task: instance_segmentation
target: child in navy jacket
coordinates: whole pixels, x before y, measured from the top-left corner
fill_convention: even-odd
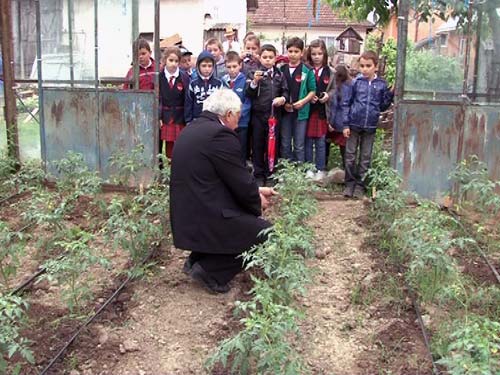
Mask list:
[[[335,89],[330,99],[329,132],[329,138],[331,142],[339,147],[342,159],[342,165],[345,170],[345,147],[347,142],[347,138],[343,134],[344,125],[349,125],[349,118],[350,103],[352,96],[352,84],[348,68],[344,65],[337,65],[335,68]],[[327,144],[327,151],[329,147]]]
[[[289,99],[289,92],[286,79],[279,69],[274,66],[276,58],[277,52],[273,45],[267,44],[262,46],[260,57],[260,65],[258,70],[249,72],[247,76],[246,94],[251,98],[252,102],[251,114],[252,136],[252,155],[254,170],[254,176],[258,185],[262,187],[270,176],[267,159],[268,143],[268,120],[271,115],[273,107],[282,107]],[[276,130],[276,139],[279,139],[279,126]],[[274,114],[279,116],[279,112],[275,109]]]
[[[165,68],[160,72],[159,79],[160,107],[160,119],[161,123],[160,142],[160,152],[162,154],[163,142],[166,142],[166,156],[171,159],[174,143],[185,125],[184,114],[185,93],[189,86],[189,78],[187,74],[179,69],[179,64],[181,57],[181,50],[177,47],[168,47],[165,51],[162,58],[162,64]]]
[[[344,196],[361,198],[365,192],[364,178],[371,164],[372,150],[380,113],[388,109],[393,99],[393,94],[388,88],[386,81],[376,75],[378,63],[378,57],[373,51],[366,51],[360,56],[359,65],[362,74],[354,80],[352,88],[352,96],[349,114],[348,123],[344,125],[343,134],[347,139],[345,161],[346,172]],[[359,149],[359,162],[355,159]]]
[[[190,82],[188,90],[186,90],[185,106],[184,111],[186,124],[189,124],[192,120],[196,118],[201,114],[204,100],[210,96],[216,89],[223,87],[222,81],[214,76],[215,60],[212,54],[207,51],[203,51],[198,57],[196,67],[197,77]]]
[[[236,93],[242,102],[240,117],[236,131],[238,134],[240,140],[242,152],[242,160],[246,163],[247,155],[248,127],[250,118],[251,100],[245,95],[246,76],[241,72],[242,66],[242,60],[239,55],[239,54],[233,51],[229,51],[226,55],[225,59],[226,69],[229,72],[221,78],[225,86],[226,86]]]

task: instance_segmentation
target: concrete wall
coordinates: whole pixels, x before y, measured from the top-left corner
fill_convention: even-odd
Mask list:
[[[239,30],[240,35],[244,35],[246,31],[246,0],[234,0],[230,1],[218,0],[160,0],[160,37],[164,38],[177,33],[181,35],[184,45],[196,55],[202,50],[204,29],[220,23],[228,24]],[[120,77],[125,75],[130,66],[132,59],[132,0],[99,0],[99,23],[98,27],[99,45],[99,77]],[[80,0],[74,2],[75,19],[74,24],[74,47],[75,65],[80,64],[83,72],[78,74],[93,79],[94,55],[94,0]],[[139,0],[139,33],[154,33],[154,0]],[[63,29],[68,30],[67,9],[67,2],[64,2],[63,19]],[[208,13],[212,18],[209,23],[204,23],[204,16]],[[68,44],[67,35],[63,43]],[[75,79],[82,79],[75,74]]]
[[[285,37],[286,39],[290,37],[297,36],[304,39],[307,44],[313,40],[322,37],[330,37],[335,38],[346,28],[330,28],[326,29],[314,28],[301,28],[297,27],[293,28],[265,27],[256,26],[251,28],[261,39],[261,44],[268,43],[273,44],[277,49],[279,53],[286,53],[286,50],[282,50],[282,42],[283,32],[285,32]],[[361,36],[364,40],[366,37],[366,29],[360,28],[354,28]],[[362,46],[360,50],[364,50]]]

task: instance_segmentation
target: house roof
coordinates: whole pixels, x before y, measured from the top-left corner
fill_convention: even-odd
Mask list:
[[[442,25],[438,28],[436,32],[437,34],[442,33],[454,31],[457,29],[458,21],[459,20],[458,17],[450,17],[447,21],[447,22]]]
[[[344,39],[356,39],[360,41],[363,41],[363,39],[358,32],[351,27],[348,27],[338,35],[337,40]]]
[[[372,23],[368,21],[355,22],[342,18],[333,12],[332,8],[324,1],[320,2],[319,10],[313,15],[313,9],[312,2],[318,0],[259,0],[256,11],[248,14],[248,18],[253,26],[288,26],[311,27],[329,27],[336,26],[340,28],[351,26],[373,27]]]

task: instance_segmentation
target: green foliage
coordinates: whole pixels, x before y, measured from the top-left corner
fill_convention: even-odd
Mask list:
[[[211,366],[220,361],[225,368],[228,364],[228,359],[232,354],[231,372],[243,375],[252,373],[261,374],[309,374],[308,369],[290,343],[289,336],[298,333],[298,327],[296,321],[302,317],[294,308],[274,303],[271,296],[274,292],[265,282],[258,280],[255,288],[259,296],[258,302],[262,303],[262,311],[258,307],[255,300],[245,303],[237,303],[238,311],[246,313],[248,317],[241,319],[244,329],[235,336],[222,342],[219,353],[207,363]],[[251,371],[252,366],[255,370]]]
[[[496,189],[500,188],[500,181],[492,181],[489,176],[488,169],[485,163],[479,160],[477,156],[474,155],[469,158],[461,161],[450,175],[450,179],[458,184],[458,203],[462,205],[471,204],[478,210],[484,212],[489,212],[495,214],[500,210],[500,197],[496,193]]]
[[[147,166],[144,153],[144,145],[139,144],[130,151],[132,152],[118,152],[111,156],[109,160],[110,162],[110,166],[116,170],[116,173],[112,180],[112,182],[119,185],[128,186],[134,181],[131,179],[139,170]]]
[[[438,55],[431,51],[416,51],[412,45],[409,45],[407,52],[405,87],[406,90],[420,91],[445,91],[455,92],[460,91],[463,83],[463,69],[459,60],[453,57]]]
[[[341,154],[340,152],[340,148],[336,145],[332,143],[327,143],[326,147],[330,147],[330,151],[327,166],[328,164],[328,169],[338,168],[343,169],[344,169],[344,167]]]
[[[391,152],[384,150],[384,143],[385,133],[380,128],[377,132],[374,144],[372,162],[366,177],[369,189],[372,190],[372,194],[375,198],[371,212],[372,217],[383,232],[386,233],[387,229],[391,226],[397,215],[401,213],[406,206],[406,202],[410,194],[401,189],[402,179],[398,172],[391,167]],[[391,241],[387,237],[386,240]]]
[[[16,164],[15,160],[12,159],[2,153],[0,153],[0,181],[2,182],[9,178],[14,173]]]
[[[52,232],[61,232],[64,228],[64,216],[66,212],[65,210],[67,206],[66,204],[60,204],[57,194],[49,191],[42,187],[40,187],[32,191],[31,199],[27,202],[27,206],[22,214],[23,219],[28,222],[32,222],[39,226],[47,228]]]
[[[419,294],[424,301],[433,301],[458,281],[459,273],[452,257],[448,253],[452,247],[461,248],[474,241],[469,238],[458,237],[454,234],[458,227],[454,219],[440,211],[438,206],[431,202],[423,200],[417,201],[418,206],[412,209],[407,209],[407,202],[412,196],[408,193],[404,192],[401,188],[402,179],[397,172],[390,167],[389,159],[390,155],[383,150],[381,139],[375,143],[372,167],[368,174],[370,185],[376,192],[376,198],[372,208],[372,217],[376,220],[376,224],[381,227],[383,244],[388,250],[392,260],[406,267],[406,278],[410,284]]]
[[[313,231],[305,225],[305,220],[316,211],[315,202],[310,193],[312,186],[311,182],[305,179],[305,174],[310,165],[295,165],[285,161],[280,164],[275,177],[279,182],[276,187],[280,194],[279,215],[268,235],[267,241],[243,255],[247,269],[260,269],[264,277],[252,277],[254,285],[250,293],[253,297],[250,301],[237,303],[236,314],[243,315],[241,322],[245,328],[234,337],[222,342],[217,352],[207,361],[208,368],[220,363],[226,368],[229,364],[232,373],[245,374],[253,373],[262,374],[309,374],[309,370],[293,346],[293,338],[299,334],[297,321],[302,317],[302,313],[295,308],[295,297],[305,294],[305,286],[310,280],[310,272],[305,265],[304,258],[313,254]]]
[[[359,21],[364,21],[373,10],[378,17],[381,24],[385,24],[390,20],[391,10],[397,7],[397,0],[382,0],[384,1],[376,0],[326,0],[335,11],[340,10],[340,14],[345,17]]]
[[[385,57],[385,73],[384,77],[390,86],[394,86],[396,81],[396,75],[397,53],[397,44],[395,40],[390,38],[383,44],[381,55]]]
[[[55,162],[54,163],[59,174],[59,177],[56,182],[57,191],[58,191],[60,195],[65,196],[67,201],[74,202],[81,196],[89,196],[93,197],[101,191],[101,179],[98,177],[97,172],[90,171],[84,159],[82,154],[70,151],[65,158]]]
[[[469,238],[452,237],[457,228],[455,219],[439,211],[439,206],[429,202],[422,202],[420,206],[404,214],[401,218],[396,220],[391,229],[400,238],[401,249],[408,259],[408,267],[407,278],[412,286],[417,290],[424,301],[431,301],[448,286],[454,284],[459,276],[454,260],[449,256],[448,251],[452,248],[462,248],[473,240]]]
[[[449,336],[445,353],[438,363],[446,367],[449,373],[453,375],[492,375],[500,373],[500,323],[492,321],[487,318],[479,316],[469,316],[465,321],[461,320],[452,323],[453,330]]]
[[[112,239],[116,247],[121,246],[124,250],[128,251],[135,266],[139,266],[141,262],[153,246],[157,246],[165,237],[168,229],[168,224],[164,218],[169,209],[169,194],[168,185],[157,182],[150,186],[145,193],[132,197],[115,197],[110,203],[107,210],[109,216],[105,226],[105,231],[107,238]],[[165,168],[162,172],[162,181],[169,180],[169,169]]]
[[[40,226],[48,228],[53,235],[44,238],[42,247],[48,250],[54,246],[58,240],[63,238],[65,229],[64,220],[74,209],[80,197],[89,197],[92,203],[96,203],[95,200],[96,195],[101,191],[101,180],[96,173],[89,170],[81,154],[72,152],[68,152],[67,157],[61,160],[54,162],[56,168],[60,176],[56,182],[56,191],[52,192],[47,190],[41,186],[31,188],[32,195],[23,214],[24,219],[29,222],[33,222]]]
[[[389,22],[392,13],[397,13],[398,4],[398,0],[326,0],[335,10],[340,9],[341,15],[359,21],[364,21],[373,11],[379,23],[383,25]],[[411,2],[410,6],[416,10],[421,20],[426,21],[431,18],[436,16],[444,20],[455,16],[459,17],[460,24],[464,24],[467,14],[467,8],[466,3],[462,0],[442,0],[436,1],[416,0]],[[496,7],[500,6],[499,0],[491,0],[487,1]]]
[[[0,295],[0,373],[5,374],[7,373],[8,364],[7,359],[12,358],[14,354],[18,354],[28,362],[34,364],[34,359],[33,354],[29,349],[29,341],[25,338],[21,336],[20,331],[24,327],[26,318],[25,312],[29,305],[20,297],[9,295]],[[21,370],[21,363],[11,370],[10,374],[19,374]]]
[[[10,175],[7,179],[3,180],[0,177],[0,190],[20,193],[34,189],[39,188],[42,184],[45,178],[45,173],[41,166],[39,161],[33,160],[29,160],[23,164],[20,170],[16,173]],[[7,161],[6,165],[15,165],[15,161]]]
[[[57,242],[56,245],[64,250],[63,256],[47,261],[44,265],[47,271],[43,277],[52,280],[56,280],[59,284],[64,286],[63,293],[63,297],[69,308],[72,313],[76,313],[81,312],[84,304],[92,299],[92,291],[90,287],[91,278],[91,273],[87,272],[90,267],[96,265],[103,267],[110,267],[108,259],[102,256],[98,250],[92,247],[90,243],[94,238],[93,234],[77,229],[73,229],[64,239]]]
[[[391,259],[404,270],[404,277],[417,293],[418,298],[427,306],[437,304],[445,307],[443,316],[437,315],[434,323],[437,329],[433,336],[433,353],[440,358],[439,363],[447,368],[449,374],[499,374],[500,330],[499,318],[500,310],[500,290],[497,286],[477,287],[472,280],[461,274],[452,255],[458,250],[465,251],[469,245],[476,243],[474,239],[459,235],[461,226],[454,218],[441,211],[439,206],[432,202],[412,197],[401,189],[401,177],[390,168],[387,156],[379,149],[374,152],[372,168],[369,173],[371,183],[377,190],[376,198],[372,206],[371,215],[374,219],[377,230],[381,229],[380,248],[388,251]],[[484,166],[476,162],[463,162],[451,176],[461,183],[460,197],[470,194],[477,196],[481,195],[479,203],[491,212],[494,205],[491,196],[496,186],[488,178]],[[359,302],[363,291],[359,288],[353,290],[353,301]],[[446,314],[462,317],[451,324]],[[484,316],[469,315],[471,311],[480,313]],[[414,206],[407,205],[411,197]]]
[[[11,231],[6,223],[0,221],[0,275],[1,279],[0,284],[0,292],[6,292],[10,287],[9,279],[15,276],[19,265],[19,258],[24,251],[24,244],[20,242],[23,238],[23,235],[19,232]]]

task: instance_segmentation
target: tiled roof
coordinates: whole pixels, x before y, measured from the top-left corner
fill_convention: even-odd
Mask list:
[[[278,25],[312,27],[316,26],[325,27],[330,27],[335,26],[339,27],[356,26],[355,25],[369,27],[374,25],[367,21],[357,22],[344,19],[335,14],[331,7],[326,2],[326,0],[322,0],[318,11],[314,15],[312,3],[318,0],[258,0],[258,7],[255,12],[249,12],[248,15],[251,25],[258,26]]]

